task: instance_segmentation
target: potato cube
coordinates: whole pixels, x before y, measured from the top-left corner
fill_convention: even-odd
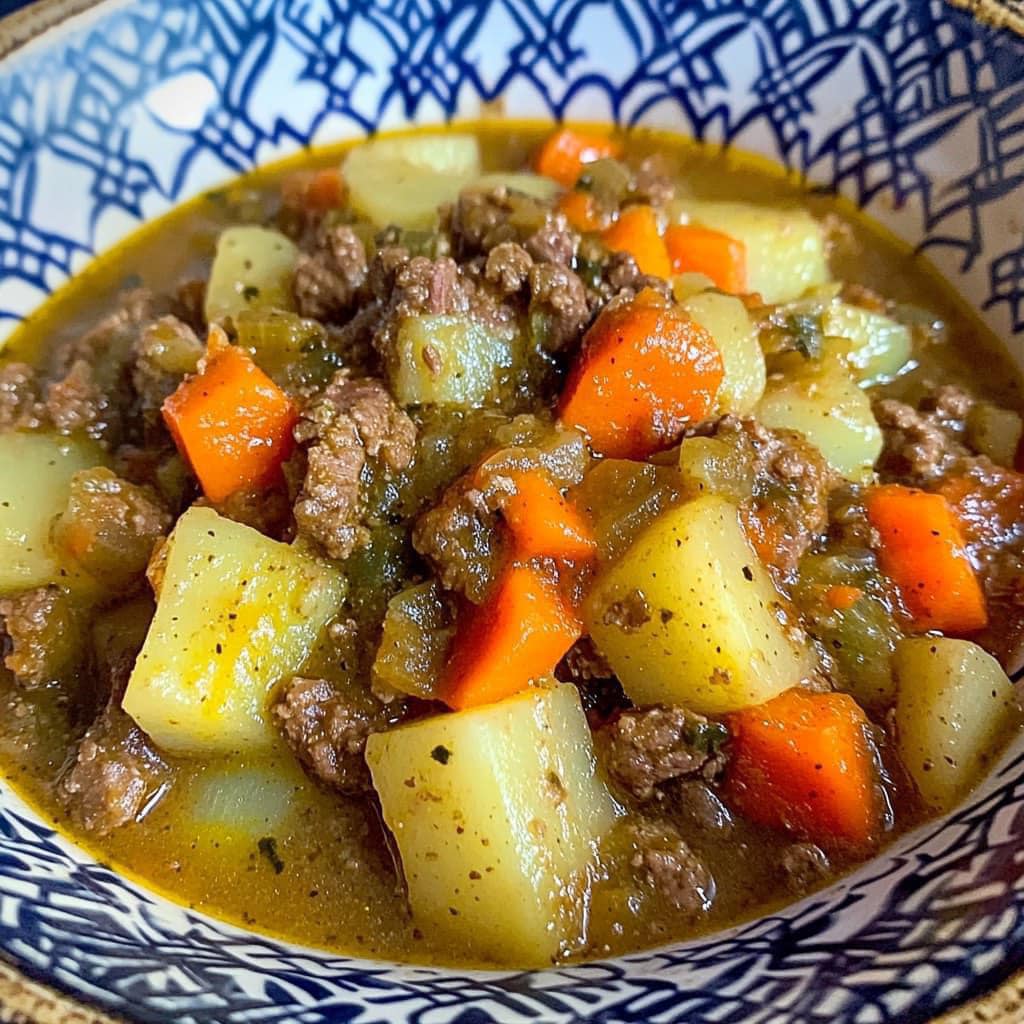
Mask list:
[[[610,663],[628,696],[637,704],[684,703],[701,713],[720,714],[763,702],[799,682],[809,672],[813,657],[809,647],[801,651],[790,639],[783,623],[785,612],[781,598],[741,529],[736,506],[723,497],[710,494],[663,513],[642,532],[622,557],[599,575],[584,607],[585,623],[596,645]]]
[[[978,782],[1000,749],[999,741],[1016,715],[1015,690],[998,662],[978,645],[964,640],[939,637],[919,637],[900,640],[893,659],[897,678],[896,723],[900,756],[926,803],[938,810],[950,809]]]
[[[399,848],[413,912],[420,926],[446,938],[465,954],[526,966],[540,966],[555,957],[562,945],[580,939],[579,891],[596,842],[615,820],[616,807],[596,772],[590,733],[576,688],[568,684],[528,690],[497,703],[426,719],[368,738],[366,756],[388,825]]]
[[[92,442],[43,433],[9,432],[0,435],[0,596],[54,582],[73,586],[79,582],[89,584],[81,571],[63,564],[50,538],[53,521],[66,507],[73,477],[78,471],[104,465],[106,459],[101,449]]]
[[[255,750],[272,746],[275,734],[266,712],[268,694],[276,683],[298,671],[328,620],[338,611],[345,589],[340,571],[290,546],[268,539],[254,529],[219,516],[214,510],[195,506],[183,515],[169,538],[155,613],[123,699],[123,708],[157,744],[172,752],[202,754]]]

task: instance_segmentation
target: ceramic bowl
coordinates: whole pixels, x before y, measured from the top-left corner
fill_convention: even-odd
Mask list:
[[[5,332],[99,251],[167,208],[250,167],[306,146],[385,128],[474,116],[497,100],[508,115],[656,125],[760,152],[853,199],[925,253],[1001,335],[1019,360],[1024,354],[1024,42],[933,0],[390,0],[111,0],[66,18],[84,3],[51,3],[0,28],[0,52],[29,35],[0,61],[0,332]],[[297,947],[248,933],[166,902],[94,862],[53,830],[8,789],[0,790],[0,951],[24,973],[134,1020],[198,1022],[453,1022],[684,1021],[690,1024],[876,1024],[920,1021],[1001,981],[1024,954],[1024,748],[1011,748],[985,784],[956,813],[917,830],[849,877],[785,910],[701,940],[607,962],[535,972],[460,972],[362,961]]]

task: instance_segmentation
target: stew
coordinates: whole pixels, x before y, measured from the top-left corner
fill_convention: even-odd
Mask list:
[[[56,823],[103,858],[178,900],[271,933],[356,954],[422,962],[529,966],[619,954],[704,933],[799,898],[873,856],[900,833],[954,806],[981,779],[1021,720],[1011,676],[1024,666],[1024,476],[1016,469],[1023,425],[1019,379],[1005,352],[922,261],[836,199],[806,192],[754,158],[709,152],[667,134],[493,123],[381,138],[265,169],[182,206],[96,261],[18,329],[0,353],[0,760],[10,780]]]

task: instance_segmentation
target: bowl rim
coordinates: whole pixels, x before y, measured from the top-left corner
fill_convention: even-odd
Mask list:
[[[25,1019],[45,1024],[115,1024],[129,1020],[102,1010],[88,998],[57,981],[37,979],[11,962],[6,951],[0,949],[0,1020]],[[0,18],[0,62],[70,19],[94,9],[108,11],[127,5],[131,0],[29,0],[26,5]],[[996,1024],[1009,1024],[1024,1018],[1024,968],[1016,964],[1006,964],[1009,976],[988,992],[955,1004],[932,1019],[932,1024],[974,1024],[981,1019]],[[994,27],[1024,34],[1024,9],[1019,14],[999,0],[946,0],[952,5],[966,10],[978,20]]]

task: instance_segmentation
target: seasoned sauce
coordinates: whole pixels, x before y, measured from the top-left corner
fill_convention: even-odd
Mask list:
[[[24,689],[9,670],[0,670],[0,762],[9,779],[43,814],[105,862],[183,904],[267,933],[355,955],[428,963],[467,965],[492,961],[431,932],[411,915],[396,867],[398,851],[388,839],[375,801],[334,791],[308,777],[284,742],[255,758],[243,750],[224,757],[189,757],[165,752],[170,782],[150,797],[138,820],[97,837],[66,813],[58,786],[103,686],[98,680],[123,649],[129,659],[138,651],[153,612],[151,591],[144,584],[128,600],[107,592],[83,629],[83,642],[95,644],[98,655],[46,686]],[[656,153],[681,194],[704,200],[743,200],[802,207],[830,223],[832,277],[880,293],[917,332],[912,367],[871,391],[915,405],[939,383],[962,386],[978,399],[1012,410],[1021,409],[1020,378],[998,342],[937,277],[927,262],[833,197],[806,191],[757,159],[712,152],[668,134],[636,132],[624,140],[633,164]],[[827,868],[800,870],[796,837],[731,814],[729,828],[689,827],[677,793],[664,792],[657,813],[678,814],[688,847],[714,874],[714,897],[705,913],[680,908],[638,881],[625,841],[613,833],[590,891],[585,931],[560,952],[565,959],[614,955],[711,931],[786,903],[858,864],[860,857],[831,850]],[[335,168],[343,161],[347,147],[328,147],[255,172],[172,210],[93,262],[20,326],[0,356],[0,366],[22,360],[54,374],[56,354],[119,306],[121,290],[138,287],[173,295],[181,281],[208,278],[220,232],[234,223],[271,223],[280,209],[282,182],[298,168]],[[331,682],[339,693],[365,693],[387,603],[408,581],[424,579],[423,563],[410,546],[404,526],[386,520],[373,527],[370,546],[359,548],[344,563],[348,586],[343,617],[353,624],[340,638],[321,638],[299,674]],[[870,709],[886,774],[887,842],[929,816],[895,753],[883,709]],[[477,134],[484,172],[526,168],[550,127],[523,123],[487,123],[460,129]],[[436,414],[417,423],[477,452],[496,422],[484,414]]]

